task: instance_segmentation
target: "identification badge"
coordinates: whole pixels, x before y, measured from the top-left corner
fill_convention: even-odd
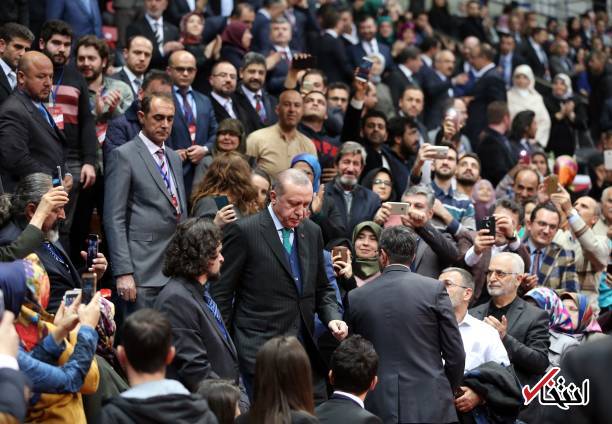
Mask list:
[[[194,145],[196,141],[196,126],[193,122],[192,124],[189,124],[188,129],[190,136],[191,144]]]
[[[50,106],[47,108],[54,121],[56,126],[61,130],[65,129],[64,128],[64,116],[61,107],[57,106]]]
[[[100,145],[104,143],[108,126],[108,123],[98,123],[100,124],[96,124],[96,133],[97,139]]]

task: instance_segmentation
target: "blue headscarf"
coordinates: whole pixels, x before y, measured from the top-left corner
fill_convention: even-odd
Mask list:
[[[22,305],[25,299],[27,289],[25,268],[23,259],[12,262],[6,262],[0,263],[0,288],[2,291],[4,299],[4,305],[5,309],[12,312],[18,317]]]
[[[313,181],[313,192],[317,193],[320,185],[321,169],[320,165],[316,156],[309,154],[299,154],[292,158],[291,167],[292,167],[298,162],[304,162],[308,164],[311,168],[314,176]]]

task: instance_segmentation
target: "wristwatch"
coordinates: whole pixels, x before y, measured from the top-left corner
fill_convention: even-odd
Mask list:
[[[518,234],[516,230],[515,230],[512,237],[507,237],[507,239],[509,242],[513,242],[517,240],[518,238]]]

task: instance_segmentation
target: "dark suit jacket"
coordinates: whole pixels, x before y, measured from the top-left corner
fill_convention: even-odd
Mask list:
[[[430,422],[453,422],[457,420],[453,399],[453,391],[460,383],[463,375],[465,355],[461,338],[449,296],[442,282],[410,272],[408,267],[401,265],[390,265],[385,268],[381,276],[367,284],[349,292],[348,299],[347,323],[352,332],[361,335],[372,342],[380,359],[377,375],[379,379],[378,386],[366,397],[366,408],[387,423]]]
[[[0,247],[0,262],[8,262],[24,258],[35,250],[43,241],[45,236],[40,229],[32,225],[25,226],[25,228],[14,241],[9,244]]]
[[[267,74],[266,83],[267,91],[272,94],[278,96],[284,89],[284,83],[287,76],[290,65],[290,61],[284,57],[283,57],[274,68],[268,70]],[[266,56],[277,50],[273,48],[265,54]],[[291,50],[292,56],[298,52]]]
[[[242,86],[239,86],[235,93],[235,97],[240,107],[248,114],[249,120],[249,126],[253,128],[253,131],[275,124],[278,120],[278,118],[275,109],[279,101],[273,96],[262,90],[262,101],[266,114],[266,118],[265,122],[261,122],[260,118],[255,109],[244,92]]]
[[[240,379],[237,358],[237,352],[231,339],[227,339],[220,330],[211,311],[204,300],[204,287],[197,281],[173,276],[159,294],[154,307],[164,313],[170,321],[172,328],[173,344],[176,349],[176,356],[168,368],[167,373],[168,377],[179,380],[192,392],[196,390],[203,379],[217,378],[228,379],[238,384]]]
[[[377,211],[381,206],[381,202],[379,196],[370,190],[358,184],[353,190],[353,198],[350,211],[348,211],[342,188],[334,180],[326,184],[324,197],[331,197],[337,209],[339,210],[342,221],[342,228],[345,230],[344,237],[352,239],[353,228],[358,224],[364,221],[372,220]]]
[[[251,50],[259,53],[264,54],[270,50],[272,46],[270,39],[270,28],[271,20],[267,16],[262,13],[257,12],[255,18],[252,30],[253,38],[251,46]]]
[[[429,131],[441,125],[445,112],[443,107],[444,103],[449,97],[448,90],[453,87],[449,78],[442,80],[438,74],[434,70],[423,65],[418,75],[420,78],[425,97],[424,116],[424,123]]]
[[[0,172],[5,192],[12,192],[19,179],[24,176],[38,172],[42,172],[52,175],[58,165],[64,167],[65,161],[65,136],[55,125],[51,126],[27,95],[18,90],[8,97],[0,108],[0,161],[1,165]]]
[[[47,0],[46,9],[46,16],[47,20],[58,19],[63,21],[70,25],[73,31],[73,36],[76,40],[82,36],[92,34],[100,38],[103,37],[102,30],[102,20],[98,1],[89,0],[90,6],[88,7],[81,1],[59,0]]]
[[[122,68],[122,70],[112,75],[112,77],[125,83],[130,87],[134,96],[134,99],[138,99],[138,93],[133,90],[133,87],[129,78],[126,72]]]
[[[203,33],[203,42],[207,43],[213,40],[217,35],[221,35],[226,26],[228,22],[228,18],[223,16],[211,16],[206,18],[205,23],[205,27]]]
[[[196,105],[196,115],[195,119],[196,129],[196,133],[195,144],[208,147],[209,151],[212,150],[218,126],[212,104],[209,98],[202,93],[192,90],[192,92]],[[173,97],[176,112],[170,137],[167,141],[167,145],[174,150],[185,149],[192,145],[191,137],[189,132],[188,125],[180,103],[177,99],[177,95],[175,92]],[[192,164],[189,160],[183,161],[183,179],[185,186],[186,193],[191,193],[192,182],[196,165]]]
[[[155,36],[154,32],[145,17],[142,17],[141,19],[134,22],[127,27],[126,34],[126,39],[127,39],[135,35],[142,35],[150,40],[154,47],[150,64],[150,68],[165,70],[167,63],[167,58],[160,53]],[[180,34],[178,28],[164,19],[163,27],[164,35],[164,43],[171,41],[175,41],[179,40]]]
[[[318,68],[324,72],[328,79],[328,83],[339,82],[351,83],[353,76],[353,69],[350,64],[343,42],[340,38],[335,38],[327,32],[319,37],[315,51],[317,58]]]
[[[358,67],[362,61],[362,58],[367,55],[362,45],[360,40],[356,45],[352,45],[348,48],[347,52],[351,61],[353,68]],[[390,48],[382,42],[378,41],[378,46],[380,54],[385,58],[385,72],[393,68],[394,62],[392,57]]]
[[[297,244],[302,280],[301,293],[296,286],[285,251],[269,211],[265,209],[257,214],[237,221],[224,229],[223,256],[227,258],[222,267],[220,280],[211,287],[213,295],[235,342],[241,367],[244,372],[253,375],[256,353],[265,342],[273,337],[286,334],[295,336],[302,335],[302,343],[313,345],[314,317],[315,311],[325,325],[332,320],[341,318],[334,290],[327,279],[323,254],[323,242],[320,230],[317,225],[306,219],[295,229],[294,248]],[[311,357],[311,361],[319,359]]]
[[[254,118],[248,111],[244,109],[238,100],[235,92],[232,96],[232,107],[236,116],[243,124],[245,131],[245,136],[256,130],[257,124],[254,120]],[[219,123],[226,119],[231,118],[226,109],[211,95],[209,98],[212,104],[217,123]]]
[[[547,312],[532,305],[517,297],[505,316],[508,321],[507,336],[502,340],[521,385],[533,385],[544,373],[549,364],[548,351],[550,343],[549,338],[548,324],[549,320]],[[491,301],[469,310],[471,315],[481,320],[488,316]]]
[[[300,411],[290,410],[290,424],[314,424],[319,423],[316,417],[312,416],[304,411]],[[250,424],[251,422],[249,412],[242,414],[236,418],[236,424]]]
[[[186,0],[173,0],[168,2],[168,6],[164,13],[164,18],[177,27],[179,27],[181,19],[184,15],[191,12],[191,10]]]
[[[364,409],[353,400],[339,394],[334,394],[330,399],[317,407],[315,413],[321,424],[378,424],[383,422],[378,417]]]
[[[547,68],[546,64],[541,62],[535,50],[527,38],[523,46],[523,54],[525,58],[527,63],[531,68],[536,78],[537,77],[542,78],[546,75]]]
[[[12,94],[13,90],[11,87],[7,77],[5,73],[0,69],[0,105]]]
[[[140,132],[141,128],[140,122],[138,121],[137,112],[139,109],[139,103],[136,99],[124,114],[110,120],[108,124],[105,141],[103,145],[104,161],[110,156],[110,152],[116,148],[126,143],[135,137]]]
[[[473,100],[469,103],[468,110],[468,117],[465,128],[463,132],[467,135],[474,147],[478,146],[480,132],[487,127],[487,106],[492,102],[496,100],[507,101],[506,95],[505,82],[494,67],[478,79],[470,91],[465,94],[468,96],[473,96]]]
[[[443,233],[435,228],[430,222],[423,227],[415,230],[420,239],[417,248],[412,266],[415,272],[421,275],[437,279],[441,272],[444,268],[455,264],[460,254],[457,245],[449,233]]]
[[[391,94],[394,108],[398,109],[399,100],[403,93],[406,86],[411,85],[419,85],[419,83],[413,74],[412,79],[408,79],[404,73],[398,68],[391,71],[386,79],[386,83],[389,87]]]
[[[495,186],[496,186],[506,174],[515,164],[514,153],[509,142],[510,151],[504,142],[505,136],[490,128],[486,128],[483,133],[483,137],[475,150],[480,158],[487,158],[482,162],[481,177],[488,180]]]

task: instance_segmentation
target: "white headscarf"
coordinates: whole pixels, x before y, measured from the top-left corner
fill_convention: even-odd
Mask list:
[[[529,81],[529,85],[527,89],[521,89],[513,85],[513,88],[523,96],[534,93],[535,91],[535,77],[533,71],[529,65],[520,65],[515,68],[513,75],[513,80],[518,75],[523,75],[527,77]]]
[[[566,74],[562,73],[558,73],[553,79],[553,83],[556,80],[561,80],[567,88],[565,93],[560,97],[554,96],[556,97],[565,100],[572,98],[573,94],[572,83],[570,77]]]

